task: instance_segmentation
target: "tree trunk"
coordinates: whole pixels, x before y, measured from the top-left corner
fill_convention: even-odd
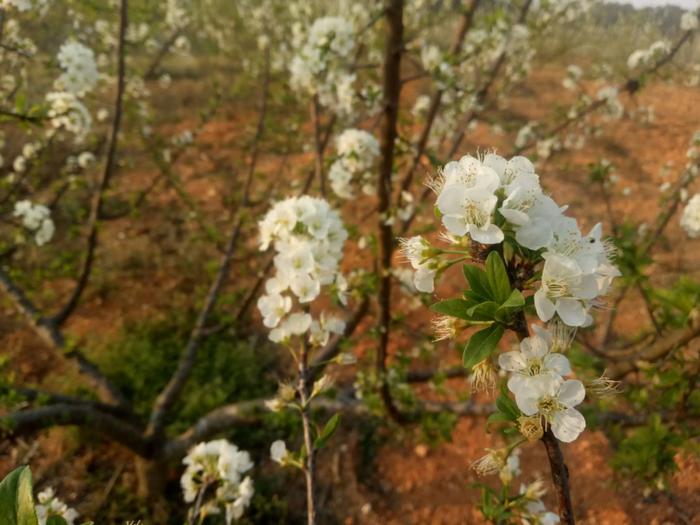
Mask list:
[[[135,462],[135,471],[137,479],[137,496],[148,504],[148,506],[151,510],[150,518],[154,524],[165,525],[168,521],[168,515],[166,503],[164,496],[165,488],[167,480],[167,465],[161,460],[136,457]]]

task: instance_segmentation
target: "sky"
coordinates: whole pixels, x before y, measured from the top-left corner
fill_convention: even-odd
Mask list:
[[[626,3],[634,5],[636,7],[640,7],[661,6],[669,4],[673,5],[677,5],[686,9],[694,9],[700,6],[700,0],[605,0],[610,2],[613,1],[617,3]]]

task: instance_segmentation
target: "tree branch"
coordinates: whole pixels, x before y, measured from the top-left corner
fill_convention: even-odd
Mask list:
[[[401,192],[408,191],[413,181],[413,177],[422,157],[428,142],[434,121],[440,108],[444,91],[443,89],[438,89],[433,95],[426,120],[417,143],[411,165],[402,182],[398,198],[400,208],[401,196]],[[451,55],[456,55],[461,48],[466,35],[472,24],[475,12],[479,4],[480,0],[470,0],[468,7],[464,9],[461,19],[450,50]]]
[[[672,334],[660,339],[653,345],[638,353],[634,358],[628,357],[618,362],[607,371],[607,376],[612,379],[617,380],[622,378],[628,373],[638,369],[641,363],[646,362],[655,362],[664,358],[676,349],[684,346],[700,336],[700,316],[695,316],[691,322],[691,325],[685,330],[676,334]]]
[[[556,490],[559,508],[559,514],[562,524],[567,525],[574,525],[575,521],[569,487],[569,473],[562,454],[560,446],[558,441],[550,429],[547,429],[542,436],[542,441],[545,446],[551,469],[552,479]]]
[[[24,401],[33,402],[37,401],[45,405],[68,404],[86,406],[110,415],[132,422],[135,426],[139,425],[138,420],[132,412],[122,407],[97,401],[75,397],[63,394],[30,388],[10,386],[2,386],[0,389],[0,396],[6,396],[15,393],[19,395]]]
[[[403,421],[402,416],[392,400],[389,386],[386,380],[386,363],[391,325],[391,262],[394,243],[393,229],[389,221],[391,209],[392,181],[395,145],[401,86],[400,72],[403,41],[403,0],[389,0],[385,16],[388,27],[385,48],[383,79],[384,106],[382,124],[380,149],[381,153],[381,163],[377,179],[378,199],[379,260],[380,282],[378,296],[378,322],[379,340],[375,364],[380,384],[380,393],[388,414],[396,421]]]
[[[176,28],[169,37],[163,44],[156,55],[143,76],[144,80],[151,80],[154,78],[161,63],[184,29],[185,28]]]
[[[637,92],[642,85],[644,77],[654,74],[662,67],[671,61],[682,47],[687,42],[691,39],[694,30],[690,30],[685,32],[676,42],[667,55],[659,59],[651,66],[640,73],[636,76],[625,81],[619,88],[620,92],[625,92],[631,95]],[[522,146],[513,149],[511,156],[519,154],[534,147],[540,139],[553,137],[565,130],[573,124],[605,105],[605,100],[594,100],[585,108],[572,117],[568,118],[557,124],[547,132],[539,138],[535,138],[527,142]],[[700,9],[696,15],[700,18]]]
[[[181,354],[177,369],[166,386],[157,397],[150,416],[146,435],[153,437],[159,435],[163,429],[164,421],[168,411],[183,389],[192,371],[209,316],[213,310],[218,300],[221,291],[228,278],[232,258],[239,234],[242,222],[242,215],[239,210],[230,233],[227,245],[216,277],[211,286],[199,314],[186,346]]]
[[[18,436],[30,434],[52,426],[76,426],[89,427],[108,438],[121,444],[140,456],[147,457],[150,453],[148,443],[143,437],[141,429],[127,422],[88,405],[68,403],[62,403],[19,411],[0,417],[0,426],[5,429],[0,432],[6,436]]]
[[[43,317],[41,313],[23,292],[0,267],[0,287],[10,298],[19,312],[27,321],[36,334],[51,348],[60,354],[76,362],[80,373],[87,377],[102,400],[123,407],[127,407],[128,403],[116,386],[111,383],[87,357],[78,350],[72,347],[69,348],[58,326],[50,319]]]
[[[249,205],[250,190],[257,162],[259,150],[259,143],[264,133],[268,99],[270,79],[270,48],[267,46],[264,53],[265,67],[263,75],[262,91],[258,122],[252,144],[251,151],[251,159],[249,165],[249,169],[244,184],[242,201],[241,205],[245,207]]]
[[[125,50],[126,34],[128,23],[128,0],[121,0],[120,9],[120,18],[118,42],[118,67],[117,90],[114,105],[115,110],[105,166],[97,185],[92,201],[88,223],[89,233],[87,239],[86,251],[78,280],[72,294],[62,308],[52,317],[52,321],[60,327],[75,310],[88,283],[91,273],[98,241],[99,221],[106,192],[116,167],[116,156],[122,116],[126,71],[125,64]]]

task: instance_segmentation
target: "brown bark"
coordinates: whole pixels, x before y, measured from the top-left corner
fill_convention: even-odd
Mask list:
[[[378,175],[377,191],[378,195],[379,264],[380,281],[378,296],[378,320],[379,342],[376,355],[376,366],[380,383],[380,393],[388,414],[396,421],[402,421],[403,417],[393,402],[386,378],[386,363],[391,327],[391,290],[392,286],[391,265],[394,238],[392,226],[388,222],[391,205],[393,165],[401,85],[400,72],[403,41],[403,0],[389,0],[385,13],[387,32],[385,47],[383,82],[384,104],[381,135],[381,163]]]
[[[560,517],[562,525],[574,525],[575,521],[569,487],[569,474],[568,469],[564,461],[560,446],[558,441],[550,429],[547,429],[541,439],[546,449],[551,471],[552,479],[556,491]]]

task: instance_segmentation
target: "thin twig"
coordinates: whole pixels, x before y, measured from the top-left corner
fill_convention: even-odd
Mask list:
[[[318,97],[318,95],[314,95],[311,102],[311,114],[314,133],[314,150],[315,154],[314,161],[314,171],[315,177],[318,181],[321,195],[325,197],[326,193],[325,180],[323,161],[323,153],[321,127],[321,109]]]
[[[120,18],[118,42],[118,67],[117,90],[114,105],[114,116],[105,165],[94,193],[88,221],[88,227],[89,231],[85,255],[78,280],[71,295],[65,304],[51,319],[60,327],[75,310],[88,283],[92,271],[96,249],[98,244],[99,221],[106,192],[116,167],[116,156],[122,116],[126,71],[125,60],[125,52],[126,34],[128,23],[128,0],[121,0],[120,9]]]
[[[308,342],[305,337],[300,354],[298,364],[298,380],[297,391],[301,408],[301,414],[304,446],[306,454],[304,461],[304,473],[306,486],[307,525],[316,525],[316,508],[315,463],[316,453],[311,430],[310,399],[311,386],[312,382],[310,378],[308,362],[310,349]]]
[[[252,144],[251,151],[251,159],[249,165],[249,169],[244,184],[242,203],[244,207],[249,205],[250,190],[258,157],[259,149],[259,144],[265,129],[265,120],[267,109],[270,79],[270,50],[268,45],[265,50],[264,56],[265,70],[264,68],[263,78],[261,99],[258,122]]]
[[[254,153],[251,157],[245,187],[238,206],[225,250],[215,279],[211,285],[187,343],[181,354],[176,370],[166,386],[159,394],[153,406],[146,433],[150,437],[161,437],[167,413],[180,394],[190,376],[196,360],[201,341],[205,337],[209,318],[215,307],[229,275],[233,256],[244,219],[244,208],[249,199],[249,191],[258,160],[258,143],[262,137],[267,106],[269,79],[269,53],[266,53],[266,70],[263,82],[262,100],[260,107],[260,115],[252,149]]]
[[[423,155],[436,117],[441,105],[444,93],[444,89],[438,89],[433,95],[423,129],[416,145],[411,164],[401,184],[398,199],[398,207],[401,207],[401,192],[409,190],[413,180],[413,177]],[[450,50],[450,55],[456,55],[461,48],[467,33],[472,25],[475,12],[479,4],[480,0],[471,0],[469,6],[464,10]]]
[[[142,77],[146,80],[150,80],[154,78],[161,63],[184,29],[185,28],[176,28],[171,34],[169,38],[165,41]]]
[[[668,54],[662,57],[649,67],[641,72],[635,77],[629,79],[619,86],[618,90],[632,95],[639,91],[643,83],[644,78],[656,73],[659,69],[671,61],[686,42],[690,41],[695,30],[691,30],[683,33],[672,47]],[[584,108],[576,113],[576,115],[567,118],[553,127],[538,138],[534,138],[522,145],[513,149],[510,155],[516,155],[530,149],[535,146],[540,139],[545,138],[550,138],[557,135],[596,110],[602,107],[606,104],[605,100],[598,99],[591,102]],[[700,17],[700,10],[698,10],[695,15]]]

